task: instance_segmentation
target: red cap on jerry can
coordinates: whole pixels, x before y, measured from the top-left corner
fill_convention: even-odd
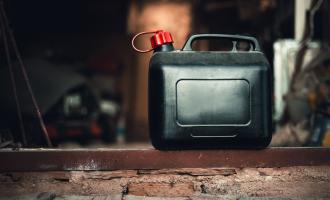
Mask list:
[[[133,37],[131,42],[133,49],[137,51],[137,52],[144,53],[149,52],[156,49],[156,48],[165,44],[169,44],[173,43],[173,40],[171,35],[170,32],[165,31],[161,30],[156,30],[158,31],[151,31],[141,32],[137,34]],[[151,36],[150,40],[152,48],[150,49],[143,50],[136,48],[135,43],[135,39],[140,36],[146,34],[153,34],[153,36]],[[173,50],[173,45],[172,48]]]
[[[173,40],[170,32],[165,31],[161,30],[157,31],[150,39],[152,48],[154,49],[164,44],[171,43],[173,43]]]

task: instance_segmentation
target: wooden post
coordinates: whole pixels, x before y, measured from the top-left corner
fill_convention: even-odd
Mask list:
[[[133,34],[143,31],[164,30],[171,32],[174,40],[174,48],[181,49],[188,36],[191,31],[191,3],[187,2],[171,2],[173,1],[157,2],[149,1],[140,5],[133,2],[130,7],[128,22],[128,30]],[[132,113],[132,131],[135,133],[128,139],[135,140],[147,140],[148,136],[148,111],[147,113],[148,105],[148,71],[149,61],[152,53],[148,53],[144,54],[136,54],[137,58],[135,67],[137,68],[135,76],[135,93],[133,109],[130,113]],[[150,36],[146,36],[138,39],[137,46],[144,49],[150,48],[150,42],[149,40]]]

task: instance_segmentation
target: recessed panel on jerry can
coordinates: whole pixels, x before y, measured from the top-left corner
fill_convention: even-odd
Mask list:
[[[264,55],[260,50],[257,40],[252,37],[234,35],[212,34],[204,34],[194,35],[189,38],[182,50],[173,50],[172,39],[168,32],[158,31],[151,37],[152,46],[154,51],[150,61],[149,76],[149,124],[151,141],[156,149],[192,149],[237,148],[265,148],[271,140],[271,97],[270,70],[269,65]],[[233,41],[233,49],[229,51],[192,51],[192,42],[201,39],[227,39]],[[236,49],[237,43],[241,41],[247,42],[250,47],[248,51],[240,51]]]

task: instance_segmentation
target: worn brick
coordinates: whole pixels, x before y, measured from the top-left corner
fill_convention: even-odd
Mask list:
[[[232,199],[253,197],[256,198],[269,198],[274,197],[294,199],[323,199],[330,198],[330,166],[300,166],[298,167],[268,168],[221,168],[217,169],[213,168],[208,168],[145,170],[88,171],[88,172],[83,171],[43,172],[14,172],[0,173],[0,197],[4,197],[37,194],[51,192],[58,197],[65,195],[74,196],[111,196],[116,195],[124,198],[145,197],[172,198],[177,199],[189,197],[194,200]]]
[[[133,195],[140,196],[145,196],[164,197],[188,197],[193,195],[194,191],[193,187],[193,183],[177,183],[173,184],[163,183],[139,183],[135,184],[129,184],[128,187],[128,193]]]

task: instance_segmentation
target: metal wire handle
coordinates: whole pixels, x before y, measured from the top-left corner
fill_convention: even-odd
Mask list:
[[[157,30],[155,31],[149,31],[141,32],[135,35],[132,39],[131,44],[134,50],[141,53],[145,53],[149,52],[153,50],[153,48],[145,50],[138,49],[135,45],[135,39],[140,36],[143,35],[155,33],[159,32],[161,30]]]

